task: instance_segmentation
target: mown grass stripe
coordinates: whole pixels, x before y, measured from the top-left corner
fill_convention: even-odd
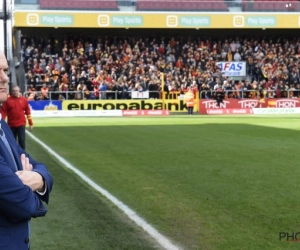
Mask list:
[[[180,250],[181,248],[173,243],[163,235],[160,233],[152,226],[148,223],[135,212],[107,191],[89,178],[65,159],[58,154],[43,142],[31,133],[26,130],[27,135],[31,137],[33,140],[39,144],[59,161],[67,168],[74,172],[77,175],[85,182],[93,188],[104,196],[120,209],[123,212],[134,222],[143,229],[155,240],[163,247],[168,250]]]

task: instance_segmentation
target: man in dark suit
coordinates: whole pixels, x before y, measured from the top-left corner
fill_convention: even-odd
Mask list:
[[[48,203],[49,197],[53,184],[53,180],[45,165],[36,161],[23,150],[17,143],[10,129],[4,120],[0,118],[0,182],[0,250],[28,250],[30,246],[30,222],[31,218],[43,216],[46,214],[47,210],[42,202]],[[0,103],[6,102],[8,89],[8,65],[4,53],[0,50]]]
[[[223,87],[218,87],[215,93],[215,99],[217,103],[218,107],[220,107],[220,104],[223,103],[224,97],[225,97],[225,93],[223,89],[221,88]]]

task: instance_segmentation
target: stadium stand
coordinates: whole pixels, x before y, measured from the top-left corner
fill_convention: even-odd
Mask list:
[[[299,11],[300,9],[300,5],[299,1],[281,0],[255,0],[251,1],[247,0],[243,0],[242,5],[242,10],[245,11],[259,11],[276,12]]]
[[[100,35],[94,32],[93,36],[87,34],[63,36],[59,38],[27,36],[22,37],[24,64],[27,74],[27,93],[24,95],[37,100],[44,97],[40,96],[31,97],[33,92],[41,90],[45,82],[50,92],[55,91],[63,92],[65,95],[52,95],[47,98],[53,99],[64,98],[91,99],[95,98],[128,99],[130,91],[140,89],[158,92],[162,91],[160,83],[160,71],[165,72],[165,85],[171,96],[184,93],[190,85],[201,93],[201,98],[211,98],[210,94],[218,84],[229,93],[228,97],[240,98],[236,94],[242,88],[252,92],[245,98],[253,98],[264,95],[270,98],[283,97],[300,97],[300,38],[277,35],[270,37],[256,35],[239,37],[235,35],[226,38],[206,36],[201,37],[180,35],[155,35],[131,36]],[[216,61],[233,61],[240,60],[248,62],[246,79],[233,80],[223,75],[216,66]],[[66,95],[67,91],[75,91],[79,92],[75,95]],[[95,94],[98,91],[103,91],[106,95]]]
[[[225,31],[226,35],[220,36],[220,31],[213,30],[210,35],[204,35],[202,31],[198,33],[189,31],[184,35],[178,31],[168,35],[155,29],[151,35],[146,31],[142,34],[142,30],[135,35],[131,33],[131,29],[112,34],[100,33],[99,28],[86,33],[74,34],[61,34],[55,37],[48,34],[23,34],[21,42],[22,46],[24,67],[26,71],[28,93],[41,91],[45,83],[49,92],[56,91],[64,92],[69,91],[78,91],[77,95],[49,95],[49,99],[66,98],[76,98],[81,99],[97,98],[127,99],[129,91],[141,89],[162,92],[160,73],[165,72],[165,85],[169,93],[182,93],[186,91],[188,86],[192,86],[201,93],[206,93],[200,98],[209,98],[209,92],[214,90],[216,85],[221,85],[223,89],[231,93],[230,97],[237,97],[238,89],[243,88],[254,92],[246,98],[261,96],[262,91],[269,97],[273,98],[292,95],[300,98],[300,39],[294,30],[285,36],[281,32],[268,39],[265,34],[257,35],[258,30],[251,34],[230,35]],[[136,2],[126,1],[132,8],[141,11],[181,11],[185,12],[228,11],[228,7],[237,2],[200,0],[137,0]],[[74,0],[40,0],[40,9],[119,10],[117,0],[88,0],[84,1]],[[299,1],[276,0],[242,0],[237,6],[242,6],[242,11],[268,12],[299,10]],[[215,64],[219,61],[247,61],[247,76],[243,79],[231,79],[223,75]],[[30,98],[38,100],[44,97],[30,94]],[[94,91],[111,92],[104,96]]]
[[[153,0],[149,1],[145,0],[138,0],[137,2],[137,6],[136,10],[141,11],[193,11],[191,12],[200,11],[228,11],[228,7],[227,4],[225,4],[224,0],[211,1],[205,0],[192,0],[182,1],[174,0],[176,1],[170,0]]]
[[[118,4],[117,4],[116,0],[84,0],[86,1],[78,0],[63,0],[65,1],[57,0],[40,0],[40,9],[48,10],[52,9],[61,10],[116,10],[114,11],[119,10]]]
[[[137,11],[166,11],[170,12],[175,11],[189,12],[220,11],[225,12],[230,11],[228,7],[231,3],[230,1],[222,0],[216,0],[212,1],[206,0],[188,0],[184,1],[180,0],[138,0],[134,3]],[[120,10],[119,5],[117,0],[67,0],[63,1],[57,0],[40,0],[40,8],[45,10],[50,9],[65,10],[69,9],[72,10],[109,10],[116,11]],[[293,0],[291,1],[287,0],[242,0],[241,7],[241,11],[258,12],[273,12],[300,11],[300,2]]]

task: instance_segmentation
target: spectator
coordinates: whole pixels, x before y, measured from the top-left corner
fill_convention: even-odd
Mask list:
[[[241,61],[242,59],[241,54],[240,56],[239,50],[236,50],[235,54],[234,55],[234,59],[233,57],[234,61]]]
[[[74,83],[71,83],[67,92],[67,94],[66,99],[70,100],[74,100],[76,95],[76,87]]]
[[[188,110],[188,115],[193,115],[193,111],[195,103],[194,97],[194,93],[192,89],[192,87],[191,89],[189,86],[188,91],[184,96],[184,98],[186,105],[186,106]]]
[[[25,150],[25,130],[26,122],[25,115],[26,115],[29,125],[30,132],[33,128],[33,123],[31,115],[31,111],[26,98],[21,96],[19,87],[16,85],[12,85],[12,95],[8,97],[6,101],[2,104],[1,113],[3,119],[7,118],[7,122],[15,138],[18,142],[21,148]]]
[[[27,93],[25,97],[25,99],[26,97],[28,101],[31,101],[36,100],[36,90],[33,86],[32,84],[30,85],[29,85],[27,89]]]
[[[41,88],[41,93],[43,97],[42,99],[44,100],[48,100],[49,99],[49,95],[48,91],[49,93],[49,88],[46,84],[45,82]]]

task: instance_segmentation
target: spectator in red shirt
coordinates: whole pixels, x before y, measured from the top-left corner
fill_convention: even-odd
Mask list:
[[[32,71],[34,74],[42,74],[45,72],[43,70],[38,63],[34,66],[34,67]]]
[[[160,55],[164,55],[165,53],[164,45],[162,43],[158,49],[158,53],[159,51]]]
[[[25,150],[25,130],[26,122],[25,115],[27,116],[30,132],[33,128],[33,123],[31,115],[31,111],[27,99],[20,94],[20,88],[15,84],[12,88],[12,95],[8,97],[6,101],[2,104],[1,113],[3,119],[7,118],[7,122],[13,134],[18,141],[19,145]]]

